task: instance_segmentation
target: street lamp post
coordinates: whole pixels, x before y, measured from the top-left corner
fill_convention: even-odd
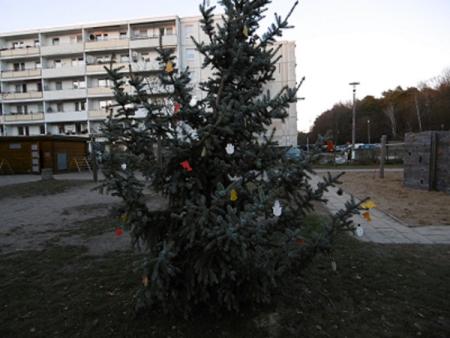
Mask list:
[[[352,122],[352,159],[354,154],[356,139],[356,86],[360,84],[359,82],[353,82],[349,83],[353,88],[353,103]]]
[[[368,130],[368,144],[371,144],[371,138],[370,127],[370,123],[371,123],[370,119],[367,120]]]

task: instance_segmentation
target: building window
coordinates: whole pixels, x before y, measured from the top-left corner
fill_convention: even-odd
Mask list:
[[[170,27],[166,27],[166,35],[174,35],[174,29],[171,25]]]
[[[40,41],[38,40],[34,40],[34,47],[39,47],[40,45]]]
[[[62,102],[58,102],[57,105],[57,111],[60,112],[64,112],[64,104]]]
[[[189,25],[185,26],[185,39],[187,40],[191,40],[191,36],[193,35],[193,25]]]
[[[41,135],[45,134],[45,126],[44,125],[40,125],[40,133]]]
[[[86,84],[84,80],[74,80],[72,84],[72,88],[75,89],[82,89],[86,88]]]
[[[54,67],[57,68],[61,68],[62,66],[62,61],[58,59],[59,60],[54,60]]]
[[[81,123],[75,123],[75,130],[77,134],[80,134],[81,132]]]
[[[55,84],[55,89],[58,90],[62,90],[62,82],[60,81],[56,81]]]
[[[195,50],[192,48],[187,48],[186,51],[186,60],[187,62],[191,62],[195,61]]]
[[[29,136],[29,127],[27,126],[19,126],[18,129],[18,135],[23,136]]]
[[[85,109],[85,101],[78,101],[80,102],[75,102],[75,111],[84,111]]]
[[[40,62],[36,62],[35,64],[35,68],[37,69],[41,69],[42,67],[41,63]]]
[[[82,57],[78,58],[73,58],[72,61],[72,66],[80,66],[84,64],[84,61]]]
[[[58,38],[53,38],[52,41],[52,45],[55,46],[59,45],[60,43],[60,39]]]
[[[18,71],[25,70],[25,63],[23,62],[19,63],[14,63],[13,67],[14,71]]]
[[[99,102],[99,106],[101,110],[107,109],[111,107],[113,103],[112,100],[104,100],[106,101],[101,101]]]
[[[64,125],[58,125],[58,133],[60,134],[64,134],[65,132],[65,130]]]
[[[109,79],[101,79],[98,81],[99,87],[103,88],[107,88],[111,87],[111,83]]]
[[[127,54],[124,54],[120,55],[120,62],[123,63],[128,63],[129,61],[129,55]]]
[[[119,36],[121,40],[122,39],[127,39],[127,32],[120,32]]]

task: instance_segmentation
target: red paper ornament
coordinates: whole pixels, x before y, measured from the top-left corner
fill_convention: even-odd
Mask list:
[[[115,234],[117,238],[118,237],[122,236],[124,232],[122,228],[121,227],[117,227],[115,230]]]
[[[188,160],[181,162],[180,164],[186,171],[191,172],[193,170]]]
[[[181,108],[181,104],[179,103],[175,103],[174,108],[174,113],[178,113],[179,112]]]

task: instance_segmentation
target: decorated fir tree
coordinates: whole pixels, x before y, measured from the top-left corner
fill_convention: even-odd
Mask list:
[[[275,21],[260,38],[256,33],[270,0],[220,0],[224,13],[219,23],[214,22],[214,7],[200,6],[203,30],[208,38],[208,43],[193,41],[204,60],[203,66],[212,70],[209,79],[199,85],[204,94],[203,99],[193,99],[189,69],[178,69],[173,51],[159,48],[161,70],[158,83],[130,72],[127,80],[118,69],[107,69],[114,84],[116,107],[105,124],[104,131],[110,150],[104,160],[105,188],[124,200],[123,219],[136,247],[144,253],[143,282],[138,292],[138,307],[149,307],[188,312],[198,305],[206,306],[213,311],[227,310],[238,311],[243,304],[269,303],[276,288],[280,288],[292,272],[302,268],[318,251],[329,249],[333,237],[338,231],[352,228],[348,218],[359,207],[354,203],[349,203],[346,210],[339,212],[327,226],[313,228],[304,218],[312,209],[312,201],[321,201],[324,190],[337,182],[337,178],[328,177],[316,188],[308,183],[309,165],[285,155],[289,149],[278,147],[273,140],[272,120],[286,118],[289,105],[295,103],[300,84],[295,88],[284,88],[278,93],[267,93],[262,88],[273,79],[278,50],[274,43],[289,26],[287,21],[292,11],[284,19],[276,15]],[[152,193],[158,193],[167,203],[159,209],[149,204],[147,196]],[[136,118],[136,112],[146,111],[144,122]],[[160,95],[160,87],[171,93],[168,98]],[[131,85],[133,93],[125,89]]]

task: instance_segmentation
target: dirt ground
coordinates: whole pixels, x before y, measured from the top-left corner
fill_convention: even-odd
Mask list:
[[[346,192],[350,193],[359,198],[371,197],[374,201],[378,208],[396,217],[409,226],[421,225],[450,225],[450,195],[442,192],[432,192],[403,187],[403,172],[386,172],[384,180],[377,177],[378,173],[374,172],[347,172],[341,179],[343,182],[343,188]]]

